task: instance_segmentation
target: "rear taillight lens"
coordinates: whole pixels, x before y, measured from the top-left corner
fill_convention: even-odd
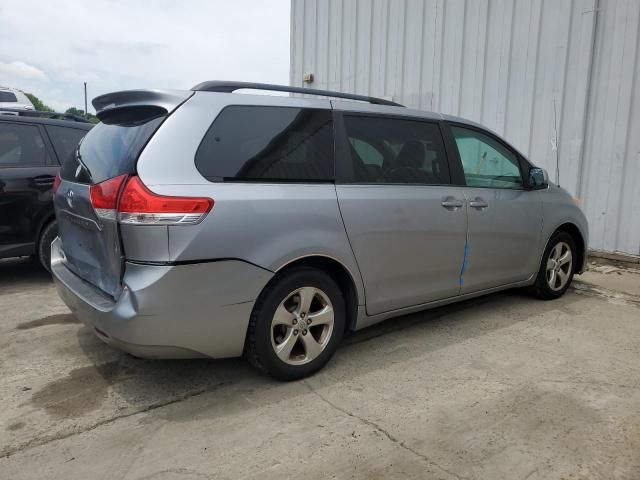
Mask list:
[[[120,223],[127,224],[172,225],[197,224],[213,209],[214,202],[211,198],[165,196],[156,194],[150,191],[136,175],[128,180],[121,193],[117,207],[118,213],[117,217]]]
[[[55,176],[53,184],[52,189],[53,194],[56,195],[55,194],[59,188],[61,183],[61,178],[59,173]]]
[[[199,223],[213,207],[214,202],[211,198],[163,196],[153,193],[143,184],[139,177],[135,176],[129,177],[125,174],[91,186],[90,195],[92,205],[96,213],[101,219],[118,221],[125,224],[162,225],[186,225]]]
[[[90,186],[90,196],[92,205],[96,213],[100,218],[110,220],[116,220],[117,216],[117,208],[120,191],[124,182],[127,178],[126,174]]]

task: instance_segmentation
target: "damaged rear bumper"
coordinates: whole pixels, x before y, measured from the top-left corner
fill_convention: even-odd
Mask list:
[[[184,265],[150,265],[126,262],[122,292],[116,300],[79,277],[66,267],[60,240],[58,237],[52,244],[52,273],[60,297],[76,316],[91,328],[106,343],[137,356],[149,358],[190,358],[206,356],[216,358],[234,357],[242,354],[249,319],[255,300],[274,273],[240,260],[223,260]]]

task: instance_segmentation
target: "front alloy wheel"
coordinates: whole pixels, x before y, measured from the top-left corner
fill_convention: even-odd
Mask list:
[[[541,299],[554,299],[563,295],[568,288],[574,275],[575,263],[574,259],[576,250],[574,241],[571,235],[563,231],[557,231],[550,238],[542,258],[541,265],[534,284],[530,289],[531,293]]]
[[[563,289],[567,283],[572,272],[573,258],[571,247],[565,242],[562,241],[557,243],[553,249],[552,249],[548,258],[546,273],[548,286],[554,291],[559,291]]]

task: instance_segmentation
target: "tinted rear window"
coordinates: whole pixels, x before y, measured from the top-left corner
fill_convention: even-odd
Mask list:
[[[134,173],[137,159],[142,150],[162,121],[165,117],[157,117],[143,123],[129,124],[130,123],[112,124],[100,123],[91,129],[82,140],[74,155],[64,161],[60,174],[63,179],[81,183],[99,183],[105,180],[127,173]]]
[[[334,148],[332,118],[330,110],[259,106],[229,106],[224,109],[209,128],[196,154],[195,164],[199,172],[207,179],[213,181],[227,180],[324,181],[334,179]]]
[[[17,98],[15,94],[11,92],[4,91],[0,91],[0,102],[17,102]]]
[[[86,135],[87,131],[73,128],[61,127],[57,126],[47,125],[46,128],[55,150],[60,161],[63,162],[73,155],[76,148],[81,139]]]

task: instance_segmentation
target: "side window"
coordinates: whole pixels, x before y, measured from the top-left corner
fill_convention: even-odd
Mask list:
[[[431,184],[429,185],[450,184],[448,164],[440,131],[438,124],[417,120],[379,117],[375,116],[361,116],[348,114],[344,116],[345,127],[351,153],[351,174],[342,180],[349,183]]]
[[[467,185],[473,187],[507,188],[516,189],[522,188],[523,183],[519,166],[517,155],[489,136],[477,131],[455,126],[451,128],[460,156]]]
[[[196,153],[195,164],[199,172],[209,180],[320,181],[334,180],[334,148],[332,114],[330,110],[261,106],[228,106],[220,113],[205,135]]]
[[[61,163],[71,156],[80,141],[87,132],[79,129],[56,126],[49,125],[44,128],[46,128]]]
[[[47,164],[47,153],[46,148],[38,127],[33,125],[25,125],[10,123],[0,123],[0,166],[39,166]]]
[[[365,165],[374,165],[381,168],[385,156],[382,153],[369,143],[356,138],[350,138],[349,141],[355,153]]]
[[[0,102],[16,102],[18,101],[16,96],[13,92],[7,91],[0,91]]]

